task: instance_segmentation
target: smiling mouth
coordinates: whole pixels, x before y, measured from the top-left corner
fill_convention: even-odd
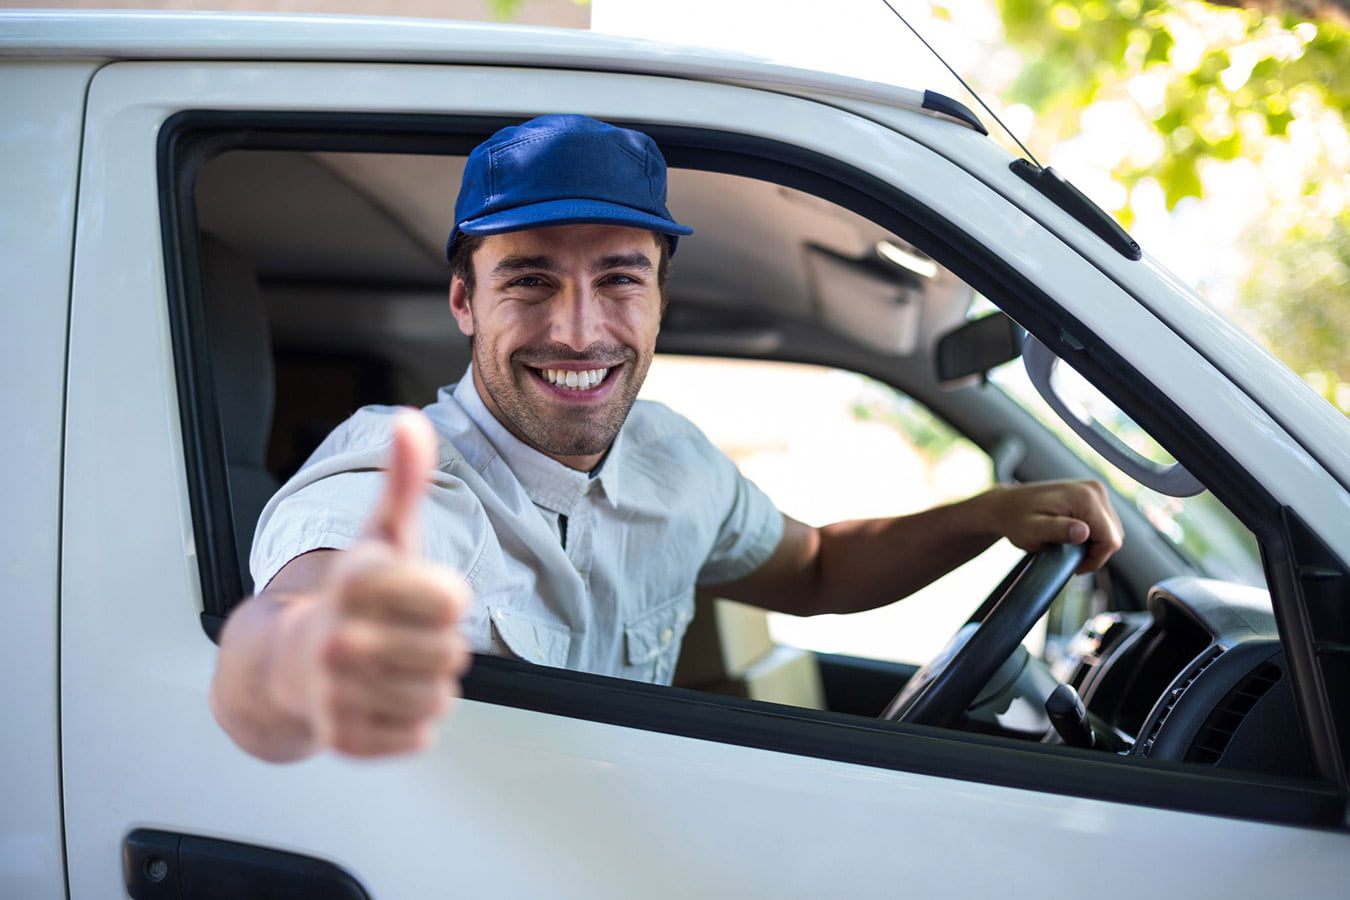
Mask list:
[[[589,390],[600,385],[613,369],[613,367],[584,370],[538,369],[533,370],[542,380],[560,389],[580,392]]]

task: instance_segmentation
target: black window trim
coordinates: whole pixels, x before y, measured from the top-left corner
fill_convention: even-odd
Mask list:
[[[933,775],[1154,807],[1327,828],[1344,826],[1344,795],[1334,786],[1147,763],[1147,768],[1116,759],[1084,759],[1075,751],[963,734],[956,737],[912,727],[706,695],[539,667],[517,668],[504,660],[481,658],[464,686],[466,698],[647,730]],[[364,113],[312,113],[188,110],[173,115],[161,128],[158,151],[160,198],[172,337],[192,512],[204,598],[203,627],[213,639],[242,590],[235,565],[228,484],[205,327],[193,187],[198,166],[230,148],[464,154],[491,132],[521,117]],[[1061,310],[1023,274],[903,192],[866,173],[802,148],[745,135],[643,122],[615,122],[644,129],[656,139],[673,167],[706,169],[774,181],[831,199],[899,233],[991,300],[1094,383],[1215,492],[1264,545],[1283,546],[1281,508],[1272,496],[1201,430],[1166,395],[1146,382],[1106,343]]]

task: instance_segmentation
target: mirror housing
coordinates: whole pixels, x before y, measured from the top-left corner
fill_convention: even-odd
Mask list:
[[[1015,322],[1002,312],[994,313],[969,321],[945,334],[938,342],[935,357],[938,380],[946,387],[960,387],[972,376],[984,377],[991,369],[1015,359],[1021,354],[1025,333]]]

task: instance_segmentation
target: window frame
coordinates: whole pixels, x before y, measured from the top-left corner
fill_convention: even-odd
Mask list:
[[[1342,824],[1344,799],[1333,783],[1306,783],[1170,764],[1114,758],[1086,752],[709,695],[479,656],[463,687],[467,699],[691,738],[1010,787],[1199,813],[1328,828]],[[214,639],[242,588],[237,575],[228,482],[205,323],[193,188],[197,168],[215,154],[234,149],[346,150],[463,154],[489,134],[520,117],[368,113],[311,113],[185,110],[172,115],[161,128],[158,147],[161,216],[171,335],[193,524],[197,538],[205,631]],[[899,234],[961,277],[1088,378],[1214,490],[1266,547],[1286,547],[1281,505],[1168,397],[1136,373],[1108,344],[1063,310],[1010,263],[892,185],[826,156],[773,140],[691,127],[615,122],[642,128],[660,144],[671,166],[739,174],[794,187],[839,203]],[[1285,616],[1301,617],[1300,604],[1276,601]],[[852,370],[881,378],[880,372],[850,364]],[[1272,591],[1289,579],[1271,577]],[[1290,655],[1311,650],[1296,644]]]

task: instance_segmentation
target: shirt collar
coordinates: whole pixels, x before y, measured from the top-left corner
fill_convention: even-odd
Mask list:
[[[622,428],[594,475],[570,468],[523,442],[509,431],[487,407],[474,384],[472,363],[453,390],[453,397],[494,448],[497,455],[512,473],[534,503],[556,513],[569,516],[594,483],[594,490],[612,506],[619,506],[619,485],[624,443]]]

